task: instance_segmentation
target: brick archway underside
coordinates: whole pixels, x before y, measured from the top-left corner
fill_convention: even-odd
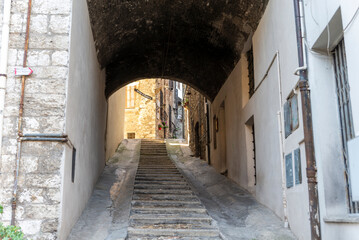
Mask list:
[[[106,67],[106,97],[110,96],[115,91],[135,79],[161,77],[181,80],[197,89],[211,100],[215,97],[223,84],[239,59],[244,44],[251,33],[255,30],[264,10],[268,0],[209,0],[205,1],[189,0],[87,0],[95,43],[98,53],[98,59],[102,67]]]

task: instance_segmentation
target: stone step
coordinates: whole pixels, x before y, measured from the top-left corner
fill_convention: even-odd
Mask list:
[[[141,237],[155,237],[153,238],[166,236],[167,237],[203,237],[219,237],[219,233],[217,229],[193,229],[189,230],[185,229],[141,229],[129,227],[128,230],[128,238],[133,238],[134,240],[137,236],[141,239],[144,239]]]
[[[150,218],[144,219],[146,218],[133,219],[133,217],[130,221],[129,226],[134,227],[141,229],[169,229],[167,228],[176,229],[213,229],[213,224],[212,226],[213,220],[210,218],[175,218],[177,219],[171,218]]]
[[[179,172],[179,170],[177,169],[137,169],[137,173],[165,173],[167,172],[171,173],[175,172]]]
[[[151,184],[158,185],[187,185],[187,182],[183,179],[179,181],[162,181],[164,180],[156,181],[139,181],[135,180],[135,185],[146,185],[150,186]]]
[[[132,202],[132,206],[135,207],[140,207],[144,209],[161,208],[195,208],[195,209],[203,207],[199,201],[198,200],[190,201],[162,200],[133,200]]]
[[[135,181],[182,181],[184,180],[183,176],[169,177],[153,176],[148,177],[150,176],[145,177],[147,176],[143,177],[137,177],[136,176]]]
[[[198,200],[197,196],[193,194],[192,195],[186,194],[188,195],[178,194],[134,194],[132,199],[135,200],[169,200],[188,201],[193,201]]]
[[[164,174],[156,173],[143,173],[135,175],[138,177],[157,177],[155,176],[162,177],[174,177],[183,176],[179,173],[162,173]]]
[[[176,166],[172,164],[173,165],[168,165],[152,166],[138,166],[138,170],[155,170],[159,169],[157,170],[166,169],[177,169],[177,167]]]
[[[185,190],[167,189],[134,189],[134,193],[151,194],[192,194],[192,191],[190,190]]]
[[[169,215],[178,214],[185,214],[189,215],[198,214],[203,214],[207,213],[206,209],[202,207],[196,208],[177,208],[163,207],[159,207],[145,208],[141,207],[133,206],[131,210],[131,215],[138,214],[144,215],[149,214],[165,214]]]
[[[165,185],[151,184],[153,185],[147,184],[144,185],[140,184],[135,184],[134,187],[134,189],[148,189],[152,190],[159,189],[163,190],[170,189],[174,189],[179,190],[181,189],[188,190],[192,189],[187,185],[169,185]]]

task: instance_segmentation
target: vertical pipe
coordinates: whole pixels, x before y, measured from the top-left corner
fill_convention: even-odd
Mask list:
[[[311,237],[312,240],[317,240],[321,239],[320,224],[318,192],[317,185],[317,180],[316,176],[317,172],[315,155],[313,131],[312,120],[311,100],[308,79],[308,74],[306,66],[306,49],[303,43],[304,33],[304,21],[302,4],[303,4],[302,0],[294,0],[294,8],[296,29],[299,69],[299,86],[301,93],[302,110],[303,120],[304,137],[306,160],[306,164],[307,166],[306,171],[308,184],[309,206]]]
[[[26,77],[22,75],[21,82],[21,92],[19,109],[18,124],[18,136],[17,141],[18,139],[17,151],[14,175],[14,186],[12,200],[12,206],[11,225],[15,225],[15,220],[17,200],[17,189],[18,183],[19,167],[21,155],[21,141],[22,129],[23,111],[24,103],[25,83]],[[32,4],[32,0],[29,0],[28,3],[27,19],[26,26],[26,31],[24,51],[23,62],[23,67],[26,67],[29,42],[30,25],[30,21]]]
[[[211,160],[210,143],[210,121],[209,116],[210,118],[209,111],[209,104],[207,98],[206,101],[206,117],[207,133],[207,143],[208,159],[208,165],[211,165]]]
[[[281,160],[282,188],[282,198],[284,218],[284,227],[288,229],[288,221],[287,204],[287,200],[285,179],[285,166],[283,146],[284,144],[282,128],[283,130],[283,123],[282,121],[283,117],[283,113],[282,109],[283,105],[282,92],[282,82],[281,77],[280,60],[279,51],[276,52],[277,68],[278,81],[279,101],[280,109],[277,114],[278,122],[278,129],[280,141],[280,156]]]

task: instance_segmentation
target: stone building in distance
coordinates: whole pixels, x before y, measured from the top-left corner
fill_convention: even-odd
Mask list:
[[[140,80],[127,85],[126,87],[126,98],[125,117],[125,121],[124,138],[131,139],[135,138],[140,139],[146,138],[147,139],[152,139],[156,138],[156,97],[155,92],[156,84],[158,80],[154,79],[143,79],[145,80]]]

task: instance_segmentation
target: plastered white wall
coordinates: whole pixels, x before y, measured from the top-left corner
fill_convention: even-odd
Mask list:
[[[324,39],[328,44],[329,49],[324,48],[320,54],[309,50],[308,56],[309,78],[312,97],[313,123],[315,142],[315,152],[317,161],[318,175],[318,182],[322,235],[322,239],[359,239],[359,222],[350,223],[344,220],[351,217],[348,213],[344,172],[344,165],[342,157],[342,151],[340,127],[334,69],[332,56],[330,52],[336,45],[338,41],[333,41],[333,39],[344,39],[346,50],[347,66],[354,125],[356,136],[358,136],[359,122],[359,85],[358,81],[359,75],[359,62],[358,58],[359,50],[358,46],[359,38],[359,16],[355,14],[359,6],[358,0],[307,0],[305,6],[305,15],[308,40],[308,47],[311,48],[316,41],[322,36],[322,33],[328,31],[332,33],[336,31],[337,35]],[[342,20],[337,25],[343,29],[341,31],[331,28],[327,28],[327,24],[331,21],[334,14],[339,11]],[[323,219],[340,218],[340,222],[328,222]]]
[[[71,141],[77,149],[75,173],[75,178],[74,183],[71,182],[72,150],[69,148],[66,149],[62,172],[62,211],[59,235],[59,239],[65,239],[81,214],[91,194],[98,177],[103,169],[105,161],[105,140],[106,112],[107,108],[106,101],[104,94],[105,76],[105,71],[100,69],[97,59],[89,19],[86,0],[73,1],[70,52],[70,65],[67,89],[66,130]]]
[[[254,194],[257,200],[271,209],[284,220],[283,195],[284,190],[287,207],[291,209],[286,212],[291,229],[299,239],[310,239],[310,233],[308,212],[309,206],[305,170],[305,155],[304,148],[300,144],[303,140],[303,132],[302,123],[300,119],[299,128],[283,141],[283,152],[281,152],[280,130],[283,125],[283,115],[279,124],[277,115],[282,109],[281,102],[284,103],[297,84],[298,77],[293,74],[298,65],[294,17],[294,10],[292,1],[272,0],[268,4],[265,12],[253,36],[255,83],[257,90],[251,98],[247,101],[248,81],[248,73],[245,53],[251,46],[247,46],[239,61],[212,104],[211,113],[211,122],[214,115],[219,116],[220,104],[225,100],[225,110],[228,177],[232,179]],[[301,156],[303,183],[290,189],[283,189],[282,173],[283,165],[281,156],[301,147]],[[251,155],[248,149],[248,131],[245,124],[254,115],[256,150],[257,185],[253,186],[252,176],[248,176],[253,172],[248,168],[252,168]],[[219,171],[223,164],[220,155],[220,149],[215,149],[211,140],[211,149],[213,166]],[[301,116],[301,108],[298,108],[299,116]],[[298,95],[299,104],[300,106],[300,95]],[[213,128],[210,132],[213,136]]]
[[[126,97],[126,89],[127,88],[123,87],[110,96],[108,100],[108,115],[107,119],[106,142],[106,160],[108,160],[115,152],[117,148],[120,143],[124,138],[125,111]]]

